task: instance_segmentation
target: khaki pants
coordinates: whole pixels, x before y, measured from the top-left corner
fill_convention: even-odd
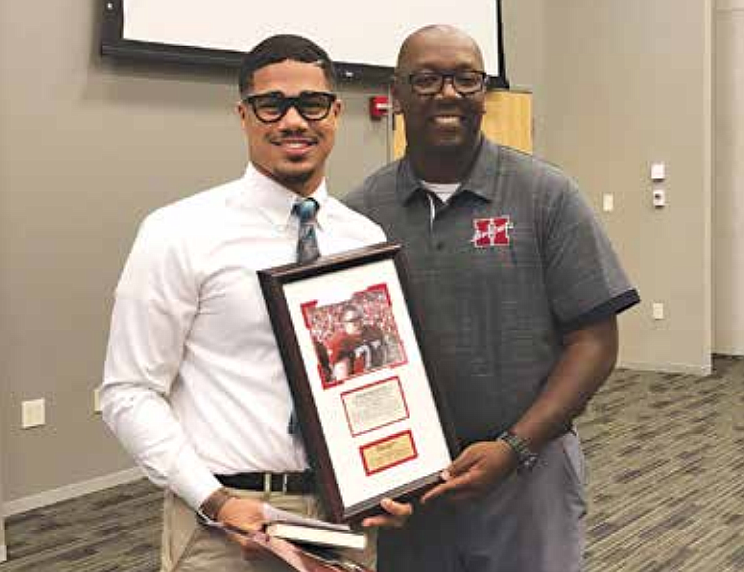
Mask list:
[[[166,491],[163,514],[163,530],[161,556],[161,572],[288,572],[293,569],[273,558],[245,560],[242,555],[241,547],[227,537],[223,531],[209,528],[198,523],[194,511],[170,491]],[[306,516],[323,518],[322,509],[316,496],[246,491],[231,489],[234,494],[267,502],[278,508]],[[364,552],[356,551],[348,551],[348,556],[374,569],[376,534],[368,534],[368,547]]]

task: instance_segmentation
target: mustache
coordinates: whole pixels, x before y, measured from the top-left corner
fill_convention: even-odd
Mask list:
[[[273,143],[281,143],[289,141],[293,141],[299,139],[305,140],[312,143],[317,143],[318,139],[317,137],[304,130],[287,130],[273,135],[269,137],[269,141]]]

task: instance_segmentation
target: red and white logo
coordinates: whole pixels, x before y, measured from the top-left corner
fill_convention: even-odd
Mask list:
[[[471,241],[476,248],[484,248],[500,246],[506,246],[510,244],[510,240],[509,231],[515,226],[511,222],[509,216],[502,216],[473,220],[474,230],[474,234]]]

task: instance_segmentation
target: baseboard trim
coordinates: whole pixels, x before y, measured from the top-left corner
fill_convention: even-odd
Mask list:
[[[34,495],[7,502],[2,507],[4,516],[10,516],[57,503],[84,495],[141,479],[143,475],[142,471],[137,467],[130,469],[47,491]]]
[[[670,373],[688,374],[702,377],[711,375],[712,371],[712,364],[702,366],[689,364],[648,363],[642,362],[623,362],[618,364],[620,368],[643,371],[648,371]]]

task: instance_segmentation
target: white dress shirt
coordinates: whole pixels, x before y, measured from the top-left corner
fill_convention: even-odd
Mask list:
[[[302,444],[287,431],[292,405],[289,388],[255,271],[295,261],[298,221],[291,211],[298,196],[249,166],[244,177],[154,211],[143,222],[117,287],[101,395],[104,420],[154,483],[171,489],[195,509],[220,485],[213,475],[261,471],[281,472],[306,470],[307,462]],[[381,228],[328,195],[324,181],[312,196],[319,202],[317,238],[321,254],[333,254],[386,240]]]

